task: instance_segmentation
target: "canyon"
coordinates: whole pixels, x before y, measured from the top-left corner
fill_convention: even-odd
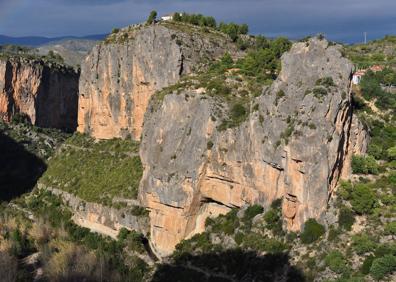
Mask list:
[[[0,90],[0,109],[3,119],[9,120],[17,113],[27,115],[32,124],[42,127],[53,127],[87,134],[97,139],[130,138],[140,142],[140,156],[144,170],[139,189],[139,203],[149,210],[149,224],[149,231],[140,226],[138,219],[123,219],[118,212],[90,202],[85,210],[80,199],[52,189],[68,201],[76,212],[77,222],[98,231],[103,227],[104,232],[113,236],[123,227],[149,233],[150,246],[159,257],[169,257],[181,241],[205,230],[205,222],[208,217],[216,217],[233,209],[255,204],[268,208],[275,199],[283,198],[282,211],[285,229],[298,232],[309,218],[313,218],[325,224],[327,206],[340,178],[349,178],[352,155],[364,154],[367,149],[368,135],[363,126],[353,114],[351,94],[352,63],[342,55],[342,47],[316,37],[304,42],[296,42],[281,58],[281,71],[271,85],[262,85],[257,95],[247,102],[248,114],[245,120],[231,128],[221,128],[220,107],[225,113],[231,110],[231,104],[208,94],[210,89],[196,88],[192,85],[177,87],[159,98],[162,89],[176,85],[186,77],[195,78],[196,73],[203,72],[209,63],[217,60],[227,53],[235,60],[246,55],[227,36],[216,31],[203,32],[198,26],[185,30],[178,24],[162,23],[146,26],[140,25],[126,28],[114,33],[94,48],[81,65],[81,74],[78,83],[78,74],[69,70],[52,68],[40,62],[9,60],[0,62]]]

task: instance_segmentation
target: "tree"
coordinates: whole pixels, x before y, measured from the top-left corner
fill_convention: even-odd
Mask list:
[[[353,211],[346,207],[342,207],[340,210],[338,220],[339,226],[344,229],[348,231],[350,231],[353,224],[354,224],[355,220],[354,214]]]
[[[153,10],[153,12],[152,10],[146,22],[147,24],[151,24],[155,22],[157,17],[157,11]]]
[[[181,22],[182,21],[182,17],[180,13],[178,12],[176,12],[173,16],[173,21]]]
[[[373,211],[372,210],[376,204],[377,201],[375,195],[371,189],[370,188],[370,187],[364,184],[357,184],[354,188],[351,193],[351,201],[352,207],[355,212],[359,214],[369,214]]]
[[[301,234],[301,239],[302,243],[307,244],[313,243],[314,242],[320,238],[325,232],[325,227],[317,222],[315,219],[308,219],[305,223],[303,232]]]

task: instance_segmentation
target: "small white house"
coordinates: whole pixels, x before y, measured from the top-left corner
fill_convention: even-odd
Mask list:
[[[353,84],[356,85],[360,84],[360,82],[363,76],[365,75],[366,71],[367,70],[361,70],[357,71],[353,74],[352,81]]]
[[[161,20],[164,21],[169,21],[173,20],[173,18],[174,14],[172,13],[173,14],[168,14],[161,17]]]
[[[360,83],[360,82],[362,78],[366,73],[369,69],[370,70],[373,72],[378,72],[383,70],[385,68],[382,66],[378,65],[374,65],[367,69],[365,69],[357,70],[353,75],[352,79],[352,83],[355,85],[361,84]]]

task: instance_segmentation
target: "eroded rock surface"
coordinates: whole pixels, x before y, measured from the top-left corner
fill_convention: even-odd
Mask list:
[[[79,225],[90,229],[91,231],[109,236],[116,239],[121,228],[125,228],[129,230],[133,230],[141,233],[147,236],[149,229],[148,218],[144,216],[138,216],[131,214],[131,207],[120,208],[120,209],[104,206],[100,204],[87,202],[65,191],[49,187],[39,184],[38,188],[49,190],[53,194],[60,197],[73,211],[73,216],[72,218],[75,223]]]
[[[10,121],[17,113],[26,116],[30,121],[34,125],[42,127],[63,129],[69,131],[74,131],[77,126],[78,82],[79,74],[70,68],[44,62],[40,60],[33,60],[22,58],[0,59],[0,117],[6,121]]]
[[[351,150],[358,154],[365,150],[363,129],[358,125],[351,131],[353,117],[350,94],[350,81],[352,64],[342,56],[338,46],[330,46],[326,40],[313,39],[306,43],[296,43],[282,58],[282,70],[277,80],[257,98],[253,100],[251,106],[252,112],[247,120],[237,127],[223,131],[218,130],[219,121],[212,118],[216,110],[216,99],[204,94],[201,90],[188,90],[167,95],[159,107],[152,104],[148,109],[145,119],[140,152],[143,165],[145,169],[140,189],[140,199],[151,211],[151,243],[157,253],[163,256],[169,255],[180,241],[204,230],[205,217],[226,213],[230,208],[257,203],[268,207],[276,198],[283,198],[283,214],[288,230],[299,231],[306,219],[315,218],[321,221],[327,206],[327,202],[345,168],[347,158],[351,156]],[[258,104],[258,110],[253,111],[253,104]]]
[[[203,36],[194,31],[195,27],[190,27],[188,31],[178,29],[176,25],[168,23],[148,26],[140,26],[127,28],[112,36],[105,42],[95,47],[83,63],[81,72],[78,123],[78,131],[87,133],[96,138],[103,139],[131,136],[136,140],[140,140],[144,115],[151,96],[158,90],[176,83],[182,75],[190,73],[204,60],[211,60],[222,55],[226,51],[232,52],[235,48],[223,34],[208,34]]]

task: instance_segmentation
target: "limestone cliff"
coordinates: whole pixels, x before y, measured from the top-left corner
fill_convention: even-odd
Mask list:
[[[64,67],[59,65],[48,63],[38,59],[29,59],[21,57],[13,57],[0,59],[0,116],[3,120],[10,121],[14,115],[21,114],[27,117],[33,125],[43,127],[64,129],[70,131],[75,131],[77,124],[78,82],[79,74],[71,68]]]
[[[87,133],[96,138],[107,139],[131,135],[136,140],[140,139],[144,115],[151,96],[158,90],[175,83],[184,75],[190,73],[199,66],[203,60],[211,60],[223,54],[226,50],[230,52],[235,51],[235,46],[231,45],[228,38],[222,34],[212,31],[202,35],[202,30],[196,27],[181,25],[169,22],[146,26],[137,26],[126,28],[112,35],[103,43],[95,47],[82,64],[81,69],[79,108],[78,119],[78,131]]]
[[[342,56],[338,46],[330,46],[326,40],[312,39],[308,42],[296,43],[282,58],[282,70],[276,81],[251,103],[251,113],[247,120],[237,127],[220,131],[218,119],[213,118],[218,110],[216,99],[201,89],[188,89],[166,95],[160,106],[151,104],[145,118],[140,151],[142,162],[145,169],[140,189],[140,199],[150,210],[152,245],[160,255],[165,256],[170,254],[178,242],[203,230],[206,217],[227,212],[231,208],[256,203],[267,206],[275,199],[283,198],[283,213],[288,230],[298,231],[308,218],[322,219],[327,206],[327,202],[342,173],[346,174],[344,165],[352,149],[357,153],[364,150],[364,134],[350,132],[353,118],[350,93],[350,81],[352,64]],[[355,130],[362,130],[358,125]]]

